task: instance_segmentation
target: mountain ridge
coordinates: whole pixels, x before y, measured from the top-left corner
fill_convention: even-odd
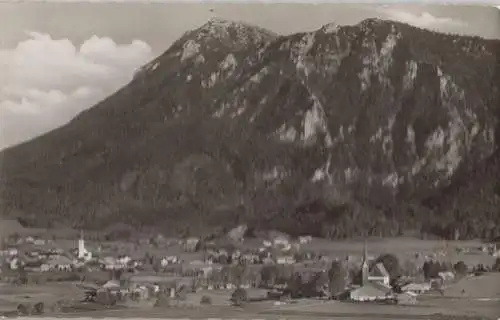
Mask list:
[[[2,204],[4,211],[23,209],[33,225],[43,224],[44,217],[58,217],[79,225],[102,224],[124,219],[146,224],[162,221],[168,225],[183,224],[180,217],[186,217],[185,225],[211,229],[244,221],[263,227],[282,227],[302,233],[309,232],[336,237],[347,237],[361,233],[390,234],[409,229],[420,229],[428,216],[448,228],[455,228],[456,214],[444,200],[430,206],[427,199],[435,198],[461,176],[467,176],[488,159],[495,157],[498,114],[498,41],[440,34],[391,21],[368,19],[354,26],[324,26],[315,31],[282,36],[235,22],[215,20],[185,34],[164,53],[141,68],[130,83],[92,108],[81,113],[67,125],[37,139],[2,152]],[[405,223],[412,210],[418,216]],[[492,222],[499,217],[484,213]]]

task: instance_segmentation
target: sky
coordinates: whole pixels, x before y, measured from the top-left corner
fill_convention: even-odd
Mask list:
[[[163,52],[186,31],[202,25],[213,16],[254,24],[282,34],[315,30],[328,23],[334,22],[341,25],[354,24],[366,18],[375,17],[400,21],[424,28],[447,32],[500,39],[500,11],[491,6],[435,5],[304,4],[279,4],[249,3],[245,4],[215,3],[140,3],[0,2],[0,128],[0,149],[28,140],[64,124],[83,110],[92,106],[130,81],[135,70]]]

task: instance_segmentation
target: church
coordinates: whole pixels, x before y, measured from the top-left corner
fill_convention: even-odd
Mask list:
[[[382,263],[377,263],[371,267],[368,256],[366,240],[365,242],[363,258],[361,266],[360,279],[359,287],[352,289],[349,294],[351,300],[356,301],[369,301],[384,300],[392,298],[392,289],[390,286],[390,276],[386,269]]]
[[[79,260],[88,261],[92,259],[92,253],[88,251],[85,247],[85,243],[83,229],[80,234],[80,238],[78,241],[78,258]]]

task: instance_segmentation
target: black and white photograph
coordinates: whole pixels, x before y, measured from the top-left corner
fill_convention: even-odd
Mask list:
[[[500,4],[395,3],[219,2],[75,1],[0,1],[0,318],[46,319],[293,320],[500,320]]]

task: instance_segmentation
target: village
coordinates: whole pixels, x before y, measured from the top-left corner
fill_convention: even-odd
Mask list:
[[[369,253],[374,241],[359,241],[356,251],[346,248],[345,254],[332,255],[321,247],[322,240],[307,235],[296,238],[274,231],[255,237],[247,237],[247,226],[239,226],[222,237],[211,239],[188,237],[184,239],[171,239],[158,235],[131,240],[96,240],[82,232],[74,239],[46,239],[41,236],[23,236],[12,234],[3,239],[0,254],[0,307],[8,300],[0,310],[6,314],[29,315],[47,313],[66,313],[118,308],[161,308],[198,307],[215,305],[233,308],[267,301],[277,306],[291,304],[304,299],[323,301],[333,300],[350,303],[415,306],[432,296],[442,296],[445,289],[467,278],[500,271],[500,252],[495,244],[484,244],[475,248],[442,248],[433,253],[406,252],[403,256],[388,251],[375,255]],[[35,294],[24,302],[4,292],[20,292],[24,289],[65,287],[63,297],[39,300]],[[466,257],[467,254],[485,258],[492,263],[474,263],[449,257]],[[464,288],[459,294],[468,294]],[[483,261],[475,258],[470,261]]]

